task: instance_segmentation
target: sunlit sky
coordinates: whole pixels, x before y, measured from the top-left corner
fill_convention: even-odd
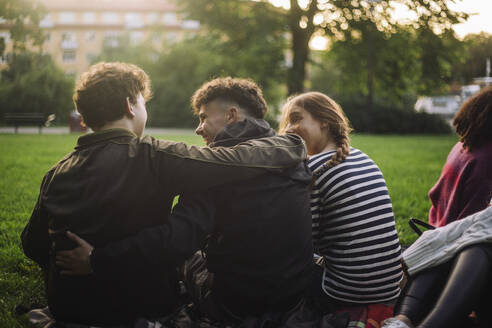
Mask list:
[[[461,38],[470,33],[479,33],[482,31],[492,34],[492,0],[456,0],[455,2],[449,1],[449,7],[454,10],[464,12],[470,14],[469,19],[464,23],[455,25],[454,29],[457,34]],[[328,42],[321,37],[315,37],[311,40],[310,47],[316,49],[325,49]],[[399,19],[411,17],[405,7],[401,7],[395,6],[395,18]],[[272,4],[286,8],[289,8],[289,0],[269,0]],[[307,2],[306,0],[299,0],[300,3]]]

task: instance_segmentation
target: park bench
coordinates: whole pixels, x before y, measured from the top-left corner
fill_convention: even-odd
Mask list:
[[[50,122],[55,119],[55,115],[53,114],[46,116],[41,113],[6,113],[4,117],[6,125],[13,125],[15,130],[14,130],[17,135],[19,126],[37,126],[39,130],[40,135],[44,126],[49,126]]]

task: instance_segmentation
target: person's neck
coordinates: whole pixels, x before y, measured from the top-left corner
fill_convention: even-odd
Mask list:
[[[125,129],[135,133],[132,123],[124,118],[118,120],[106,123],[106,124],[99,128],[93,130],[97,132],[105,130],[121,128],[119,129]]]
[[[334,142],[330,141],[329,140],[319,152],[320,153],[322,153],[336,150],[337,148],[336,144]]]

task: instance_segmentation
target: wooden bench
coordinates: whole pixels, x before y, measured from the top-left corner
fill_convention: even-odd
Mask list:
[[[55,114],[48,115],[46,118],[45,114],[39,113],[6,113],[4,117],[6,125],[13,125],[17,135],[19,126],[37,126],[39,130],[40,135],[44,126],[49,126],[50,122],[55,119]]]

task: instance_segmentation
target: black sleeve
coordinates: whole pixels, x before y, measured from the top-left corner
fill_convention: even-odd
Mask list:
[[[21,234],[21,239],[23,250],[26,256],[35,261],[41,268],[46,269],[48,265],[51,246],[51,242],[48,231],[48,218],[43,214],[42,203],[41,201],[44,187],[48,179],[48,175],[46,175],[43,180],[37,202],[34,208],[30,219]]]
[[[185,144],[160,140],[154,140],[154,148],[157,155],[156,160],[160,180],[163,184],[172,186],[175,193],[194,192],[227,183],[244,180],[264,174],[266,170],[273,171],[280,171],[289,167],[295,166],[306,159],[306,151],[303,140],[295,135],[284,135],[250,140],[232,147],[213,147],[215,148],[191,146]]]
[[[207,236],[213,231],[215,212],[215,192],[206,192],[197,194],[182,195],[178,203],[174,208],[166,224],[142,230],[134,236],[115,242],[94,250],[92,260],[94,273],[101,278],[110,278],[119,272],[124,272],[134,268],[143,268],[150,270],[165,266],[171,267],[180,265],[204,245]]]

